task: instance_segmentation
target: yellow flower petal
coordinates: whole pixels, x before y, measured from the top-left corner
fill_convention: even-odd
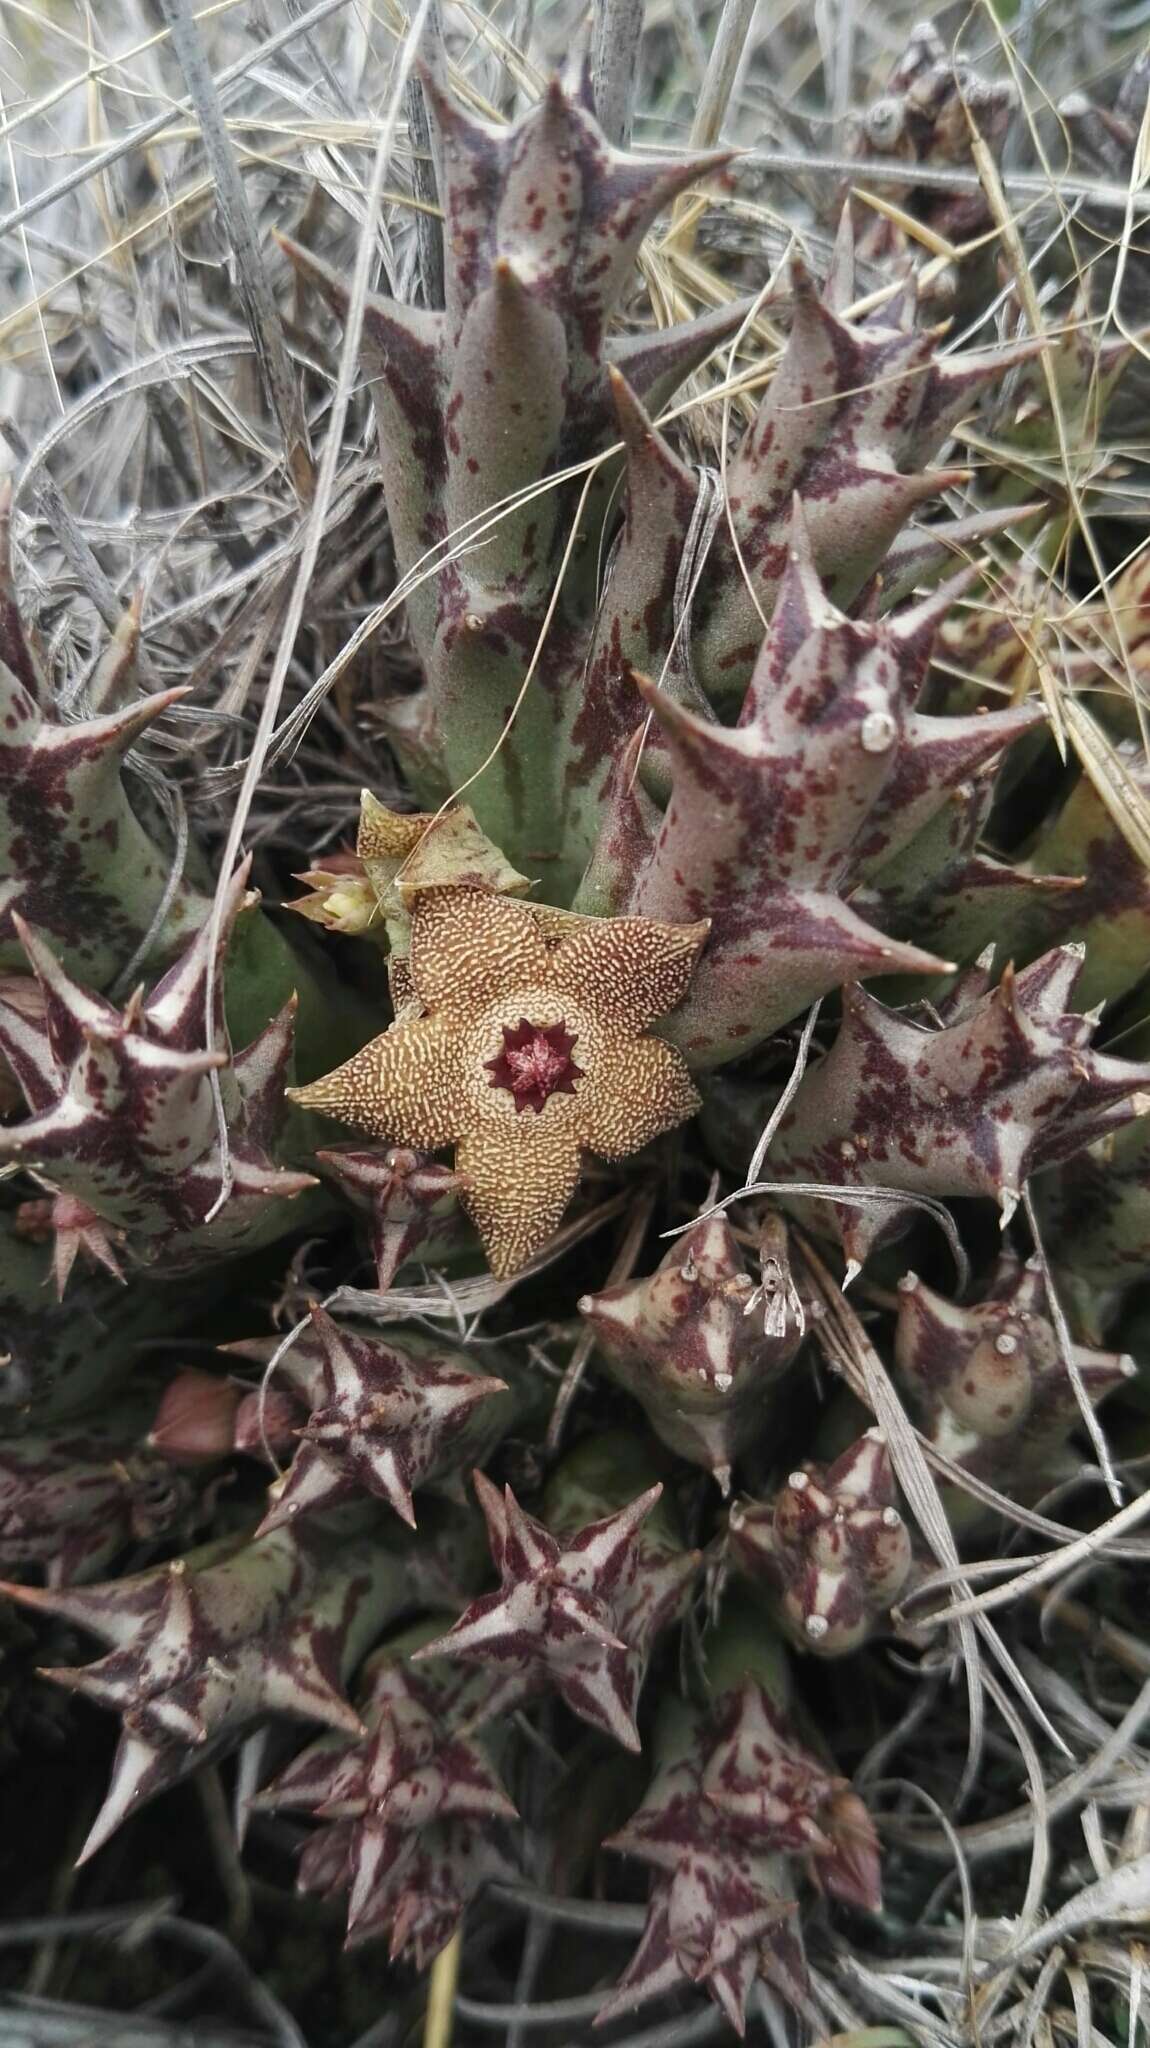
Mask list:
[[[450,886],[420,892],[412,916],[410,971],[416,993],[428,1009],[456,1019],[472,1017],[476,1011],[519,988],[547,986],[549,951],[529,907],[479,889]]]
[[[286,1091],[301,1106],[326,1113],[370,1134],[431,1151],[456,1140],[465,1114],[456,1031],[446,1019],[406,1016],[331,1073],[309,1085]]]
[[[657,1136],[683,1122],[697,1110],[701,1102],[682,1056],[670,1045],[650,1037],[605,1046],[592,1071],[580,1085],[575,1109],[578,1132],[586,1148],[606,1159],[617,1159],[639,1150]]]
[[[559,992],[570,994],[595,1015],[606,1037],[630,1038],[675,1007],[684,997],[710,924],[673,925],[640,918],[588,920],[587,927],[562,940],[550,958],[551,985]]]
[[[549,1240],[558,1227],[580,1177],[580,1149],[568,1118],[551,1118],[546,1111],[539,1116],[527,1111],[512,1125],[500,1122],[470,1132],[457,1146],[456,1167],[463,1180],[463,1200],[478,1229],[493,1274],[502,1278],[512,1273]]]

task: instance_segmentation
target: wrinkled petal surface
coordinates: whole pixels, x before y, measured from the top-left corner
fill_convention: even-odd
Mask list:
[[[549,973],[549,949],[530,909],[523,904],[477,889],[447,885],[420,893],[413,915],[409,967],[413,989],[425,1006],[450,1020],[466,1019],[516,988],[546,987]]]
[[[493,1273],[500,1278],[516,1270],[554,1235],[579,1180],[580,1148],[567,1120],[554,1121],[545,1113],[527,1125],[522,1118],[518,1129],[501,1122],[472,1131],[460,1140],[455,1164],[463,1182],[463,1200],[477,1227]]]
[[[459,1132],[464,1102],[454,1025],[448,1017],[404,1017],[330,1074],[289,1094],[301,1106],[330,1114],[373,1135],[431,1150],[452,1142]]]
[[[580,1136],[586,1148],[607,1159],[618,1159],[633,1153],[695,1113],[701,1102],[681,1054],[673,1047],[658,1039],[634,1038],[606,1047],[579,1089],[576,1111]]]
[[[593,1012],[606,1037],[626,1039],[676,1007],[686,993],[701,948],[710,929],[707,922],[678,926],[641,918],[601,919],[564,939],[555,950],[549,967],[553,986]]]

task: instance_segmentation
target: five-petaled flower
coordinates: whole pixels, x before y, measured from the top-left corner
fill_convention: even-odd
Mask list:
[[[442,886],[421,891],[414,907],[409,968],[416,1005],[335,1072],[292,1093],[293,1099],[381,1137],[430,1151],[454,1143],[463,1196],[496,1275],[511,1274],[553,1234],[577,1185],[583,1149],[610,1159],[629,1155],[694,1113],[699,1101],[683,1059],[672,1046],[644,1034],[651,1022],[677,1006],[687,989],[708,925],[675,926],[639,918],[545,918],[526,905],[474,886]]]

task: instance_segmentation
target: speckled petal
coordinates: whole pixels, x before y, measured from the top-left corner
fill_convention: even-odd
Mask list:
[[[331,1073],[306,1086],[286,1092],[301,1106],[326,1113],[370,1134],[432,1151],[453,1141],[459,1133],[464,1101],[454,1027],[448,1018],[411,1016],[403,1018]]]
[[[548,947],[529,907],[475,888],[447,886],[420,892],[413,915],[409,966],[413,989],[425,1006],[447,1018],[464,1019],[517,987],[531,988],[548,985]]]
[[[513,1272],[546,1243],[558,1227],[579,1179],[580,1147],[568,1119],[558,1123],[545,1114],[528,1125],[521,1119],[518,1128],[502,1123],[470,1132],[458,1145],[456,1164],[463,1183],[463,1200],[478,1229],[493,1273],[500,1278]]]
[[[606,1047],[579,1090],[576,1109],[579,1134],[586,1148],[607,1160],[627,1156],[687,1119],[698,1110],[700,1099],[680,1053],[662,1041],[651,1038],[638,1038]]]
[[[630,1038],[675,1007],[685,995],[710,926],[708,920],[688,925],[667,924],[644,918],[618,918],[591,923],[562,941],[552,956],[550,971],[552,986],[562,994],[568,994],[595,1014],[606,1037]]]

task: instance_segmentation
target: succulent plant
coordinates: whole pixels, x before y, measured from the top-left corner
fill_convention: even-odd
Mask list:
[[[1071,1157],[1129,1117],[1128,1103],[1150,1075],[1150,1069],[1092,1050],[1096,1020],[1068,1008],[1082,964],[1082,948],[1069,945],[1053,950],[1016,975],[1008,967],[992,989],[983,970],[965,980],[945,1017],[922,1023],[890,1009],[855,985],[843,991],[843,1014],[834,1045],[820,1065],[808,1072],[782,1125],[772,1160],[795,1180],[849,1188],[879,1187],[920,1197],[987,1197],[1008,1221],[1030,1176]],[[896,1200],[875,1206],[820,1206],[811,1219],[822,1229],[836,1228],[851,1264],[859,1268],[874,1245],[905,1228],[912,1210]]]
[[[910,1532],[896,1504],[896,1490],[887,1447],[879,1429],[870,1429],[826,1468],[808,1463],[792,1472],[769,1503],[736,1503],[728,1522],[732,1561],[752,1584],[770,1588],[781,1621],[800,1646],[822,1656],[838,1656],[860,1647],[906,1586],[914,1562]]]
[[[261,1526],[263,1532],[339,1505],[365,1492],[380,1498],[414,1529],[413,1488],[458,1471],[470,1458],[485,1455],[508,1426],[516,1404],[504,1400],[490,1417],[487,1403],[511,1392],[505,1380],[479,1374],[467,1355],[407,1334],[401,1348],[371,1333],[340,1326],[317,1305],[305,1329],[280,1361],[280,1370],[308,1413],[296,1433],[300,1441],[289,1469],[272,1490],[274,1499]]]
[[[611,1511],[572,1530],[561,1512],[571,1475],[561,1465],[551,1485],[553,1528],[524,1513],[509,1486],[501,1494],[477,1471],[474,1480],[501,1586],[473,1602],[442,1637],[414,1655],[442,1656],[493,1667],[504,1681],[514,1673],[526,1694],[552,1687],[575,1715],[632,1750],[641,1747],[635,1712],[653,1636],[677,1616],[698,1561],[661,1528],[645,1535],[644,1525],[661,1499],[660,1482]],[[585,1456],[573,1475],[580,1520],[602,1485],[589,1481]],[[608,1468],[607,1481],[614,1485],[633,1462],[624,1455]]]
[[[1010,1494],[1020,1498],[1046,1490],[1057,1479],[1068,1436],[1080,1419],[1078,1398],[1050,1312],[1041,1261],[1034,1259],[1020,1265],[1007,1260],[984,1299],[963,1307],[931,1292],[913,1272],[901,1279],[894,1354],[911,1403],[929,1440],[956,1464],[993,1481],[1001,1473]],[[1074,1343],[1071,1354],[1086,1397],[1093,1407],[1133,1377],[1136,1367],[1129,1357]]]
[[[291,1065],[294,998],[235,1056],[224,1048],[221,969],[211,961],[209,925],[148,995],[138,990],[122,1010],[69,977],[43,936],[13,914],[36,985],[21,984],[0,1006],[0,1046],[19,1082],[31,1115],[0,1133],[0,1157],[18,1163],[55,1194],[51,1223],[76,1236],[76,1203],[82,1203],[87,1245],[97,1244],[104,1264],[112,1258],[108,1232],[141,1264],[161,1258],[170,1272],[284,1231],[281,1206],[314,1184],[314,1176],[277,1167],[267,1151],[283,1120],[283,1086]],[[244,906],[247,867],[238,870],[228,895],[229,925]],[[214,1017],[216,1045],[204,1045],[209,1014]],[[56,1251],[57,1274],[71,1262]]]
[[[139,1403],[128,1405],[117,1419],[91,1423],[71,1434],[64,1426],[45,1436],[25,1435],[0,1445],[0,1568],[6,1571],[33,1566],[43,1568],[49,1588],[94,1578],[132,1543],[152,1543],[171,1534],[188,1536],[197,1519],[194,1495],[186,1481],[157,1455],[142,1435]]]
[[[424,1154],[397,1146],[358,1149],[345,1147],[317,1151],[316,1160],[359,1208],[365,1209],[378,1290],[387,1292],[400,1269],[418,1256],[425,1264],[435,1264],[460,1247],[463,1235],[459,1206],[460,1179],[452,1169]]]
[[[799,1349],[803,1333],[802,1309],[788,1274],[785,1227],[777,1217],[767,1219],[758,1250],[763,1267],[771,1269],[772,1295],[753,1282],[727,1217],[718,1215],[699,1221],[678,1237],[652,1275],[583,1298],[578,1304],[612,1376],[637,1397],[661,1440],[683,1457],[710,1470],[727,1493],[735,1457],[752,1446],[768,1418],[770,1393]]]
[[[789,1686],[783,1654],[758,1614],[732,1610],[709,1647],[707,1704],[667,1701],[656,1735],[657,1768],[644,1802],[608,1846],[648,1863],[656,1872],[644,1937],[600,2019],[611,2017],[685,1980],[703,1985],[741,2036],[749,1990],[759,1975],[777,1987],[789,2002],[801,2002],[805,1972],[801,1935],[796,1924],[795,1863],[821,1890],[875,1912],[881,1903],[876,1836],[863,1802],[798,1742],[787,1708]]]
[[[56,713],[44,662],[21,617],[11,574],[10,491],[0,507],[0,682],[0,870],[0,966],[9,969],[25,965],[13,913],[20,912],[57,947],[68,970],[101,988],[144,965],[163,964],[192,933],[207,911],[206,901],[181,879],[169,890],[170,858],[149,836],[125,787],[125,762],[139,738],[185,693],[178,689],[137,698],[132,691],[141,626],[137,608],[126,612],[96,668],[88,692],[95,716],[65,720]]]
[[[197,657],[195,727],[171,679],[180,609],[130,605],[81,681],[65,680],[41,577],[17,600],[27,510],[0,512],[0,1567],[51,1685],[122,1720],[109,1788],[80,1860],[122,1828],[130,1862],[152,1800],[239,1751],[235,1786],[266,1870],[346,1909],[346,1935],[423,1970],[482,1919],[488,1882],[592,1888],[605,1913],[651,1874],[644,1934],[616,1985],[591,1968],[607,2023],[649,1998],[701,1988],[740,2033],[758,1980],[810,2020],[828,1917],[880,1909],[880,1837],[856,1789],[856,1694],[879,1717],[925,1635],[883,1647],[940,1527],[974,1559],[993,1495],[1023,1516],[1078,1469],[1083,1412],[1132,1381],[1122,1344],[1149,1233],[1145,767],[1135,749],[1145,566],[1082,599],[1064,500],[1049,482],[1049,391],[1083,432],[1130,365],[1079,306],[1054,347],[1015,339],[1011,306],[975,356],[947,347],[935,287],[984,322],[986,195],[941,198],[928,172],[999,149],[1016,97],[918,31],[860,145],[924,173],[897,219],[847,203],[822,275],[793,254],[768,311],[787,331],[764,371],[759,316],[731,300],[668,326],[650,229],[678,201],[667,257],[728,158],[634,155],[607,143],[579,67],[506,124],[479,119],[430,70],[408,96],[429,106],[445,233],[442,305],[368,295],[359,343],[376,453],[355,447],[350,500],[385,540],[332,584],[360,620],[386,585],[396,641],[339,657],[340,713],[299,741],[311,694],[266,743],[292,788],[244,828],[260,863],[222,861],[218,804],[246,772],[229,749],[264,684],[265,640],[218,711],[220,757],[199,784],[185,756],[218,745]],[[304,241],[321,239],[310,208],[295,242],[263,250],[270,297],[295,289],[290,375],[317,378],[359,295]],[[1047,728],[1055,659],[1124,793],[1058,759]],[[854,1281],[843,1314],[907,1423],[879,1429],[827,1332],[827,1304]],[[737,335],[731,366],[756,372],[721,423],[705,375],[670,418],[671,396]],[[195,790],[186,850],[154,799],[173,760]],[[332,676],[324,600],[299,645]],[[942,283],[920,251],[955,237],[957,273]],[[949,1289],[930,1227],[943,1222],[962,1271]]]
[[[410,1657],[428,1642],[435,1624],[427,1620],[384,1645],[363,1666],[358,1706],[363,1728],[357,1736],[331,1732],[318,1738],[257,1798],[260,1808],[310,1812],[323,1822],[304,1848],[299,1875],[300,1890],[348,1898],[348,1940],[354,1944],[388,1933],[392,1958],[408,1954],[423,1968],[455,1930],[471,1897],[492,1876],[517,1876],[508,1824],[519,1817],[498,1776],[494,1756],[506,1745],[506,1714],[523,1690],[514,1674],[493,1686],[485,1674],[458,1670],[435,1657],[413,1670]]]
[[[958,59],[933,20],[919,21],[885,83],[885,91],[864,108],[854,147],[872,162],[887,157],[904,166],[972,165],[972,130],[998,158],[1019,99],[1012,81],[982,76],[969,64]],[[957,245],[981,237],[992,221],[984,194],[956,193],[925,186],[917,190],[902,179],[890,195],[917,215],[937,234]],[[912,239],[893,217],[872,211],[859,204],[862,252],[872,260],[889,261],[915,253]]]
[[[1150,1216],[1150,1126],[1144,1106],[1139,1114],[1076,1156],[1070,1166],[1044,1176],[1038,1187],[1039,1213],[1059,1272],[1105,1302],[1136,1286],[1144,1276]]]
[[[56,1616],[102,1638],[111,1648],[93,1664],[51,1671],[56,1683],[122,1715],[123,1728],[109,1791],[81,1853],[90,1857],[141,1804],[193,1772],[206,1756],[225,1753],[268,1714],[283,1714],[356,1731],[361,1724],[342,1692],[342,1681],[384,1623],[404,1607],[412,1575],[384,1540],[311,1539],[279,1529],[245,1544],[222,1542],[127,1578],[61,1591],[6,1583],[4,1592],[32,1611]]]

